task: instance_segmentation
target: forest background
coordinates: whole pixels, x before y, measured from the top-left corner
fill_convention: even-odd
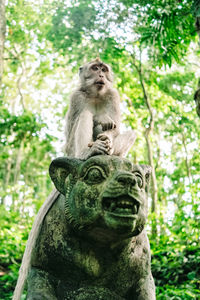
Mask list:
[[[200,50],[198,32],[200,35],[200,0],[67,0],[63,1],[45,0],[0,0],[0,181],[1,185],[0,196],[0,300],[11,299],[26,242],[35,216],[53,187],[48,174],[48,168],[52,159],[62,155],[64,119],[69,103],[69,95],[78,83],[78,66],[99,56],[105,62],[111,65],[115,74],[115,87],[120,91],[123,116],[123,128],[129,127],[136,130],[138,138],[128,157],[132,162],[152,165],[152,179],[149,198],[149,217],[147,226],[152,252],[152,270],[156,285],[157,299],[200,299],[200,247],[199,229],[200,211],[199,207],[200,189],[200,120],[197,114],[194,96],[200,74]]]

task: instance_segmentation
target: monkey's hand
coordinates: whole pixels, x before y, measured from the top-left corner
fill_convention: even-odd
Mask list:
[[[94,127],[98,125],[101,125],[102,126],[102,130],[104,131],[111,130],[116,128],[116,123],[107,115],[103,115],[101,116],[95,116],[94,121]]]
[[[101,155],[110,154],[110,141],[107,137],[106,139],[97,139],[97,140],[93,142],[88,144],[88,146],[90,149],[87,155],[87,158],[92,157],[90,156]]]
[[[109,150],[107,154],[111,155],[113,151],[112,152],[113,144],[111,138],[110,140],[110,136],[109,136],[105,133],[100,133],[99,135],[98,133],[97,140],[98,140],[106,142],[106,144]]]

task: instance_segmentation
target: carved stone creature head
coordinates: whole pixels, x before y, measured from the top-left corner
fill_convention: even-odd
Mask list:
[[[85,161],[77,159],[64,157],[58,158],[53,161],[50,166],[50,175],[56,187],[65,197],[65,207],[66,221],[70,226],[74,230],[78,232],[99,241],[113,242],[119,240],[138,235],[142,231],[147,218],[147,191],[149,180],[151,170],[149,166],[139,165],[135,165],[126,159],[123,159],[116,156],[95,156]]]
[[[108,88],[112,85],[113,79],[113,74],[111,69],[108,65],[103,62],[98,58],[86,64],[79,68],[79,72],[81,88],[87,92],[97,92],[100,94],[102,94],[106,92]]]

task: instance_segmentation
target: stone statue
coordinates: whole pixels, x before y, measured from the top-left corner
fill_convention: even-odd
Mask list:
[[[147,194],[150,172],[150,167],[142,165],[134,165],[126,159],[115,156],[103,155],[98,155],[85,160],[64,157],[55,159],[50,166],[50,175],[57,189],[61,193],[53,204],[43,221],[36,243],[31,256],[31,265],[28,277],[28,300],[96,300],[100,299],[107,300],[133,299],[138,300],[155,300],[155,289],[150,267],[150,251],[148,239],[144,227],[147,217]]]

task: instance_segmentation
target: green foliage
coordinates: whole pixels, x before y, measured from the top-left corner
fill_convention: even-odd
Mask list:
[[[84,38],[84,33],[90,35],[90,30],[94,29],[94,25],[96,13],[94,6],[91,1],[85,1],[80,3],[79,6],[73,4],[73,0],[69,7],[63,2],[56,8],[56,12],[52,17],[52,26],[49,30],[47,34],[47,38],[52,42],[56,50],[62,49],[62,52],[66,53],[66,51],[70,51],[69,47],[78,46],[82,41],[83,36]]]
[[[0,271],[1,275],[0,286],[0,299],[11,299],[12,297],[14,287],[18,276],[18,272],[28,236],[32,223],[32,218],[27,214],[22,215],[18,212],[4,210],[6,209],[2,206],[0,206],[1,231],[0,234],[0,258]]]
[[[11,299],[26,240],[32,223],[32,219],[51,190],[52,184],[48,175],[48,167],[53,157],[61,156],[63,129],[63,119],[69,103],[69,94],[76,84],[78,66],[100,54],[101,59],[110,64],[115,74],[115,85],[121,94],[124,125],[137,131],[138,138],[128,158],[137,163],[148,163],[148,154],[144,133],[149,124],[150,119],[144,97],[139,70],[151,105],[154,117],[154,129],[150,139],[152,147],[158,187],[158,196],[157,213],[154,212],[149,220],[149,227],[156,223],[158,231],[155,240],[150,236],[153,257],[152,267],[157,287],[157,299],[200,299],[199,282],[199,204],[199,192],[200,166],[199,161],[200,133],[199,120],[196,115],[193,97],[199,74],[199,49],[195,41],[195,17],[199,17],[199,0],[175,1],[128,0],[46,1],[18,1],[7,2],[7,28],[4,58],[4,71],[0,97],[0,183],[2,187],[0,191],[0,215],[2,231],[0,237],[0,299]]]
[[[150,0],[145,0],[141,1],[135,0],[121,0],[122,3],[129,7],[133,6],[138,18],[135,30],[139,35],[141,43],[148,47],[148,56],[160,65],[164,64],[171,67],[174,59],[177,63],[181,63],[181,59],[186,53],[191,40],[195,37],[194,19],[191,13],[191,6],[193,1],[190,0],[186,1],[162,1],[158,0],[154,1]]]
[[[179,245],[175,243],[175,244],[168,238],[163,238],[164,242],[163,244],[162,237],[157,246],[152,242],[151,248],[153,253],[152,260],[152,271],[155,281],[157,288],[157,299],[197,299],[200,294],[199,286],[200,280],[199,274],[200,270],[199,263],[200,256],[199,245],[193,246],[189,246],[181,250]]]
[[[45,126],[45,125],[46,124],[37,122],[37,116],[34,114],[30,112],[25,112],[21,115],[20,116],[12,115],[8,112],[8,110],[4,108],[2,112],[1,118],[0,121],[0,142],[5,146],[9,146],[13,145],[15,147],[19,147],[21,140],[25,139],[26,142],[30,141],[33,137],[34,136],[38,136],[39,131]],[[13,137],[9,140],[5,138],[9,136]]]

